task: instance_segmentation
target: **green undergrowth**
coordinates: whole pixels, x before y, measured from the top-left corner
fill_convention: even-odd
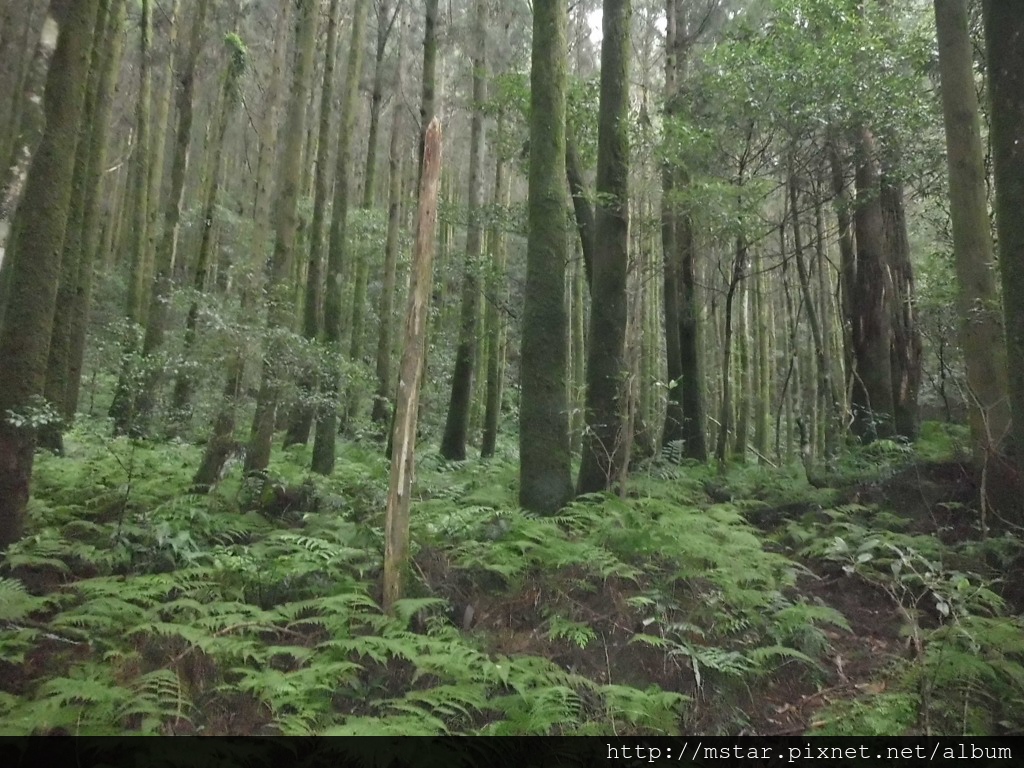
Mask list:
[[[1020,633],[991,584],[998,563],[1017,556],[1016,539],[978,541],[955,548],[912,532],[891,511],[840,503],[841,489],[811,487],[800,471],[741,467],[723,475],[713,468],[654,461],[636,471],[627,496],[582,496],[553,519],[529,515],[515,505],[517,467],[510,451],[493,461],[446,462],[425,451],[418,462],[412,520],[413,552],[406,597],[390,617],[378,609],[388,464],[374,443],[345,444],[332,477],[310,476],[308,448],[281,450],[266,473],[245,479],[236,464],[209,496],[187,492],[201,449],[187,444],[110,440],[100,425],[84,422],[68,436],[66,457],[39,456],[27,537],[8,551],[0,574],[0,730],[9,734],[613,734],[736,733],[750,729],[752,700],[779,680],[800,680],[809,690],[827,685],[834,641],[851,637],[848,618],[805,588],[820,579],[802,563],[825,565],[878,591],[899,608],[918,656],[894,666],[890,688],[874,703],[856,700],[840,715],[826,714],[832,732],[905,732],[949,726],[954,713],[971,733],[998,730],[1021,712]],[[759,510],[786,504],[797,507],[769,536],[750,522]]]
[[[209,497],[187,492],[200,451],[191,445],[111,440],[87,422],[68,435],[66,457],[39,456],[28,535],[6,553],[0,584],[0,718],[4,733],[533,734],[676,733],[693,723],[721,691],[740,690],[780,672],[820,675],[825,625],[846,625],[840,613],[802,600],[793,590],[800,565],[766,548],[735,504],[697,505],[696,488],[679,469],[636,483],[636,497],[593,496],[580,499],[553,519],[529,516],[514,504],[516,467],[511,461],[447,463],[425,454],[419,464],[413,518],[414,559],[408,596],[389,617],[377,607],[387,464],[375,445],[347,445],[331,478],[310,477],[307,448],[284,450],[264,475],[244,480],[236,466]],[[617,658],[598,672],[591,660]]]

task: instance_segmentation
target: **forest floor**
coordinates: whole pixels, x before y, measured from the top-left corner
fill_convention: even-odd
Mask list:
[[[536,519],[515,508],[515,457],[452,464],[424,454],[418,468],[410,591],[393,618],[379,613],[379,565],[387,465],[374,445],[348,445],[331,479],[306,477],[307,449],[289,449],[263,477],[244,479],[236,466],[209,497],[186,493],[197,447],[109,440],[96,423],[75,429],[65,457],[40,457],[29,535],[9,552],[0,571],[0,733],[319,734],[807,734],[1002,733],[1020,728],[1024,704],[1024,550],[1020,528],[977,510],[977,487],[959,453],[959,431],[930,424],[917,448],[888,442],[852,452],[824,481],[809,485],[801,469],[742,466],[727,471],[654,461],[636,469],[627,497],[596,496],[580,499],[556,519]]]

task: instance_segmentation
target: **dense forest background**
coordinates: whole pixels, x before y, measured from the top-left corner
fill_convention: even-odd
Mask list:
[[[5,0],[0,9],[0,731],[7,733],[293,734],[814,733],[1007,733],[1024,728],[1024,487],[1024,7],[1008,2],[848,0],[423,0]]]

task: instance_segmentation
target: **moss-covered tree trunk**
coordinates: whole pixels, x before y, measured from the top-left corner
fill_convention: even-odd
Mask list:
[[[629,240],[629,80],[631,49],[630,30],[631,4],[629,0],[605,0],[603,6],[597,179],[596,230],[597,247],[595,251],[591,289],[590,345],[587,357],[587,395],[585,412],[587,427],[577,488],[581,494],[607,489],[624,480],[632,437],[624,431],[624,400],[628,363],[625,356],[627,316],[627,279]]]
[[[483,0],[476,0],[474,11],[473,56],[473,112],[471,127],[467,214],[468,220],[461,300],[459,335],[447,414],[440,450],[442,457],[451,460],[465,460],[469,430],[475,368],[477,360],[477,339],[479,331],[480,285],[480,258],[482,249],[483,231],[480,214],[483,198],[484,175],[483,171],[485,140],[484,111],[486,99],[486,34],[487,6]]]
[[[298,225],[298,203],[302,173],[302,159],[309,95],[311,90],[319,3],[314,0],[300,0],[296,5],[295,59],[284,140],[279,168],[274,215],[275,238],[267,285],[267,328],[261,374],[261,380],[245,463],[246,471],[263,470],[269,464],[278,403],[280,367],[284,354],[280,332],[291,327],[294,311],[291,278]]]
[[[974,78],[974,51],[969,29],[967,0],[934,0],[935,8],[950,190],[950,211],[958,292],[959,336],[965,363],[969,395],[967,404],[974,455],[979,461],[992,452],[1000,450],[1009,434],[1010,422],[1005,343],[994,269],[994,249],[988,211],[986,179],[979,107]]]
[[[60,27],[59,20],[60,2],[52,2],[47,12],[40,37],[24,79],[23,92],[16,104],[20,105],[19,113],[12,126],[12,141],[0,155],[3,174],[0,178],[0,270],[5,260],[5,253],[16,208],[23,192],[29,168],[44,131],[46,118],[44,112],[43,90],[48,81],[47,76],[57,43]],[[0,320],[3,316],[3,304],[0,298]]]
[[[567,12],[565,0],[535,0],[533,6],[527,266],[521,356],[519,503],[530,511],[552,515],[573,497],[566,383],[567,367],[567,320],[564,301],[567,254],[564,228],[566,199],[565,186],[566,38]]]
[[[999,263],[1002,280],[1013,443],[1018,461],[1024,466],[1024,215],[1024,141],[1021,137],[1021,127],[1024,123],[1024,4],[1010,2],[987,0],[983,4],[991,111],[991,139],[995,184],[995,203],[999,250]]]
[[[74,298],[82,268],[83,222],[85,212],[91,131],[96,129],[97,96],[102,67],[103,51],[100,46],[94,45],[90,59],[87,87],[72,179],[72,191],[62,251],[62,266],[49,347],[44,397],[57,411],[59,419],[50,422],[40,430],[38,438],[40,446],[59,454],[63,454],[63,431],[73,417],[66,409],[72,327],[74,316]],[[105,32],[109,0],[100,0],[95,34],[98,38]]]
[[[356,113],[358,106],[358,87],[361,76],[363,60],[363,38],[368,10],[368,0],[356,0],[349,48],[348,63],[340,108],[339,138],[334,183],[333,207],[328,249],[326,290],[325,294],[323,340],[333,353],[339,354],[343,330],[343,281],[348,254],[347,227],[351,178],[353,169],[352,146]],[[334,469],[339,413],[340,367],[335,366],[322,386],[325,403],[317,417],[311,469],[320,474],[329,475]]]
[[[80,0],[67,8],[45,88],[46,129],[28,172],[22,206],[24,213],[12,243],[13,257],[8,311],[0,328],[0,427],[0,551],[20,538],[29,494],[36,435],[29,414],[43,392],[50,336],[61,269],[62,246],[72,191],[73,162],[78,142],[99,0]]]

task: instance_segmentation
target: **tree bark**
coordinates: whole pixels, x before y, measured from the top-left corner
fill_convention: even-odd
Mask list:
[[[309,254],[302,325],[302,334],[308,340],[314,342],[320,337],[323,306],[323,231],[331,194],[329,159],[333,110],[335,72],[340,22],[341,0],[331,0],[328,16],[328,29],[321,95],[321,103],[314,183],[314,201],[309,240]],[[300,402],[294,407],[283,446],[308,443],[314,416],[314,409],[308,401],[312,398],[317,385],[316,371],[308,370],[300,373],[299,388]]]
[[[1018,462],[1024,467],[1024,218],[1021,214],[1024,209],[1024,143],[1021,139],[1020,128],[1024,123],[1024,5],[986,0],[983,4],[991,111],[991,140],[995,187],[995,205],[999,251],[999,263],[1002,280],[1013,444]]]
[[[570,501],[573,495],[566,386],[566,315],[564,301],[566,264],[565,205],[566,24],[567,12],[565,0],[534,0],[532,51],[527,266],[521,354],[521,373],[519,501],[526,510],[551,515]]]
[[[958,290],[959,335],[965,361],[968,387],[968,413],[975,458],[981,462],[986,456],[1003,448],[1011,427],[1006,362],[1006,349],[994,270],[994,249],[988,211],[986,178],[979,106],[974,79],[974,53],[968,23],[967,0],[934,0],[950,188],[950,209]]]
[[[268,278],[267,295],[267,330],[261,374],[261,380],[245,463],[246,472],[265,470],[269,462],[277,411],[279,387],[279,361],[284,357],[280,332],[292,325],[293,309],[291,277],[298,226],[298,203],[302,170],[301,165],[305,135],[308,96],[311,89],[319,4],[316,0],[299,0],[295,7],[298,14],[295,36],[295,59],[285,135],[278,175],[275,209],[275,238]]]
[[[586,432],[578,485],[579,494],[609,489],[625,479],[632,436],[624,432],[624,399],[628,364],[625,355],[627,316],[627,279],[629,239],[629,123],[628,119],[631,45],[630,34],[631,0],[605,0],[603,8],[597,182],[596,230],[597,248],[594,254],[590,338],[601,341],[590,345],[587,360]]]
[[[0,328],[0,441],[0,551],[21,537],[32,472],[35,438],[33,427],[12,422],[11,414],[23,417],[43,391],[49,343],[61,267],[61,253],[71,194],[73,161],[77,147],[99,0],[80,0],[69,7],[47,79],[44,101],[46,128],[27,176],[23,203],[24,215],[15,234],[8,312]]]
[[[415,466],[415,450],[419,392],[426,342],[426,327],[431,293],[432,265],[436,226],[438,185],[442,158],[441,133],[439,121],[434,117],[424,135],[424,148],[421,176],[417,230],[406,318],[406,330],[399,377],[399,385],[392,441],[394,447],[385,522],[385,540],[383,609],[390,614],[403,592],[403,579],[408,563],[411,492]]]
[[[486,99],[486,32],[487,8],[485,0],[477,0],[475,10],[473,72],[473,112],[471,127],[467,215],[468,219],[458,342],[446,421],[440,449],[441,455],[448,460],[465,460],[468,437],[479,329],[480,285],[479,279],[483,229],[480,218],[483,195],[483,171],[485,144],[484,110]]]
[[[880,182],[874,138],[867,128],[861,131],[856,177],[857,205],[854,218],[856,230],[856,274],[852,294],[854,317],[852,336],[855,365],[851,403],[853,411],[853,431],[863,443],[868,443],[876,439],[890,437],[894,431],[894,410],[890,353],[891,315],[890,299],[891,285],[886,257],[885,228],[880,196]]]
[[[337,351],[342,339],[342,285],[348,253],[347,228],[350,177],[352,170],[352,144],[357,106],[358,88],[363,63],[362,42],[369,4],[368,0],[356,0],[345,85],[340,108],[341,120],[334,185],[333,209],[329,243],[324,318],[324,341],[331,348]],[[334,469],[338,423],[338,400],[341,372],[339,368],[335,368],[321,390],[328,403],[317,417],[312,462],[313,471],[326,476]]]

